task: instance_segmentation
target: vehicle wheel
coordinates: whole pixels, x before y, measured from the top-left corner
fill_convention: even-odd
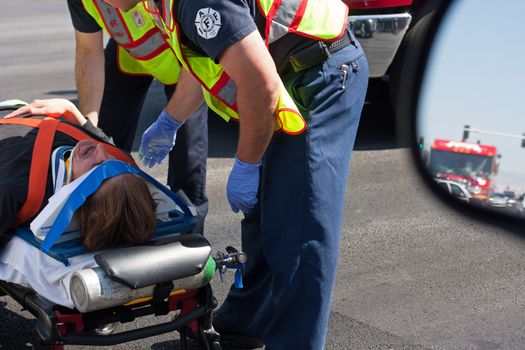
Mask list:
[[[409,110],[411,103],[412,91],[410,87],[415,77],[415,73],[414,67],[421,53],[425,36],[437,8],[433,5],[431,8],[427,8],[425,12],[409,30],[406,34],[392,65],[390,71],[390,93],[396,121],[396,137],[400,146],[408,146],[410,143],[410,121]]]
[[[368,33],[367,28],[365,23],[361,23],[360,26],[359,30],[360,34],[361,37],[366,38],[368,37]]]

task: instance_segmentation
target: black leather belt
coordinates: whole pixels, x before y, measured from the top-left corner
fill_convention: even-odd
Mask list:
[[[350,36],[349,32],[346,30],[342,37],[332,42],[317,41],[310,45],[292,54],[289,59],[285,72],[298,72],[324,62],[332,54],[349,45],[356,45],[354,40]]]

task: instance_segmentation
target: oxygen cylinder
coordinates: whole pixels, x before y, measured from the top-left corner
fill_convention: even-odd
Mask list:
[[[102,268],[96,267],[97,268],[85,269],[73,273],[70,282],[70,291],[72,299],[76,309],[81,312],[89,312],[108,308],[125,304],[134,300],[141,298],[153,296],[154,285],[149,286],[137,289],[132,289],[125,285],[113,280],[106,275]],[[215,271],[215,262],[211,256],[207,262],[205,267],[200,273],[172,281],[174,286],[172,290],[187,290],[199,288],[207,284],[213,276]]]

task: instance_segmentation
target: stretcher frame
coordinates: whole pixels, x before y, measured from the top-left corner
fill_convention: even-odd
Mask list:
[[[185,350],[191,349],[187,338],[193,339],[203,350],[221,350],[218,333],[214,332],[211,324],[212,312],[218,305],[209,282],[197,289],[177,291],[173,292],[171,282],[165,282],[156,284],[153,297],[126,304],[95,311],[82,313],[77,310],[55,304],[38,294],[34,290],[16,284],[0,280],[0,296],[7,295],[17,302],[23,309],[28,311],[36,318],[35,337],[33,344],[33,349],[58,350],[63,350],[66,345],[110,346],[177,331],[180,335],[180,349]],[[151,315],[158,316],[171,314],[176,315],[171,321],[106,335],[97,334],[95,328],[112,323],[126,323],[131,322],[138,318]],[[242,261],[236,261],[238,254],[236,253],[222,254],[215,259],[218,268],[221,273],[228,268],[236,268]],[[27,103],[18,100],[0,102],[0,111],[15,109]]]
[[[180,333],[180,346],[182,350],[189,349],[188,338],[194,339],[202,349],[220,350],[217,333],[207,331],[211,328],[211,314],[217,303],[209,283],[197,289],[172,292],[170,284],[158,284],[151,300],[142,301],[96,311],[84,313],[55,304],[39,295],[32,289],[0,280],[0,290],[13,299],[36,318],[37,322],[33,349],[61,350],[67,345],[110,346],[176,331]],[[168,315],[171,311],[180,313],[170,321],[108,335],[99,335],[93,330],[103,325],[117,322],[122,323],[131,322],[140,317],[152,315]]]

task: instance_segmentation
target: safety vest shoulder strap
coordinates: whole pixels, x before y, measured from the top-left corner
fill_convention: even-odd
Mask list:
[[[54,137],[57,130],[73,138],[78,141],[85,139],[89,139],[97,143],[103,143],[74,126],[53,118],[38,119],[32,118],[12,118],[0,120],[0,124],[15,124],[28,126],[39,129],[34,144],[30,169],[28,189],[26,200],[17,215],[16,225],[20,225],[26,222],[37,214],[43,202],[45,193],[46,182],[41,179],[47,179]],[[108,151],[111,155],[118,159],[134,165],[135,163],[131,156],[114,146],[105,143]]]
[[[319,40],[331,41],[340,37],[344,32],[347,23],[348,7],[340,0],[258,0],[257,2],[260,12],[266,17],[265,37],[265,41],[268,46],[288,33],[293,33]]]
[[[107,4],[102,0],[84,0],[84,4],[87,10],[91,15],[110,35],[120,46],[129,52],[132,57],[139,60],[148,60],[169,48],[163,35],[151,20],[145,8],[140,4],[133,9],[127,12],[114,8]]]
[[[192,74],[197,81],[201,84],[204,98],[209,107],[227,121],[231,118],[238,119],[238,108],[236,100],[236,88],[233,81],[219,64],[216,63],[208,57],[195,54],[181,44],[179,24],[171,18],[169,19],[174,29],[170,29],[166,23],[166,19],[162,16],[157,7],[154,0],[147,0],[144,5],[159,29],[169,37],[171,46],[181,64]],[[286,90],[281,81],[280,92],[280,98],[278,103],[276,115],[277,119],[276,129],[281,130],[289,134],[298,134],[302,132],[306,129],[306,123],[296,106],[293,100]],[[174,0],[164,0],[165,5]]]

